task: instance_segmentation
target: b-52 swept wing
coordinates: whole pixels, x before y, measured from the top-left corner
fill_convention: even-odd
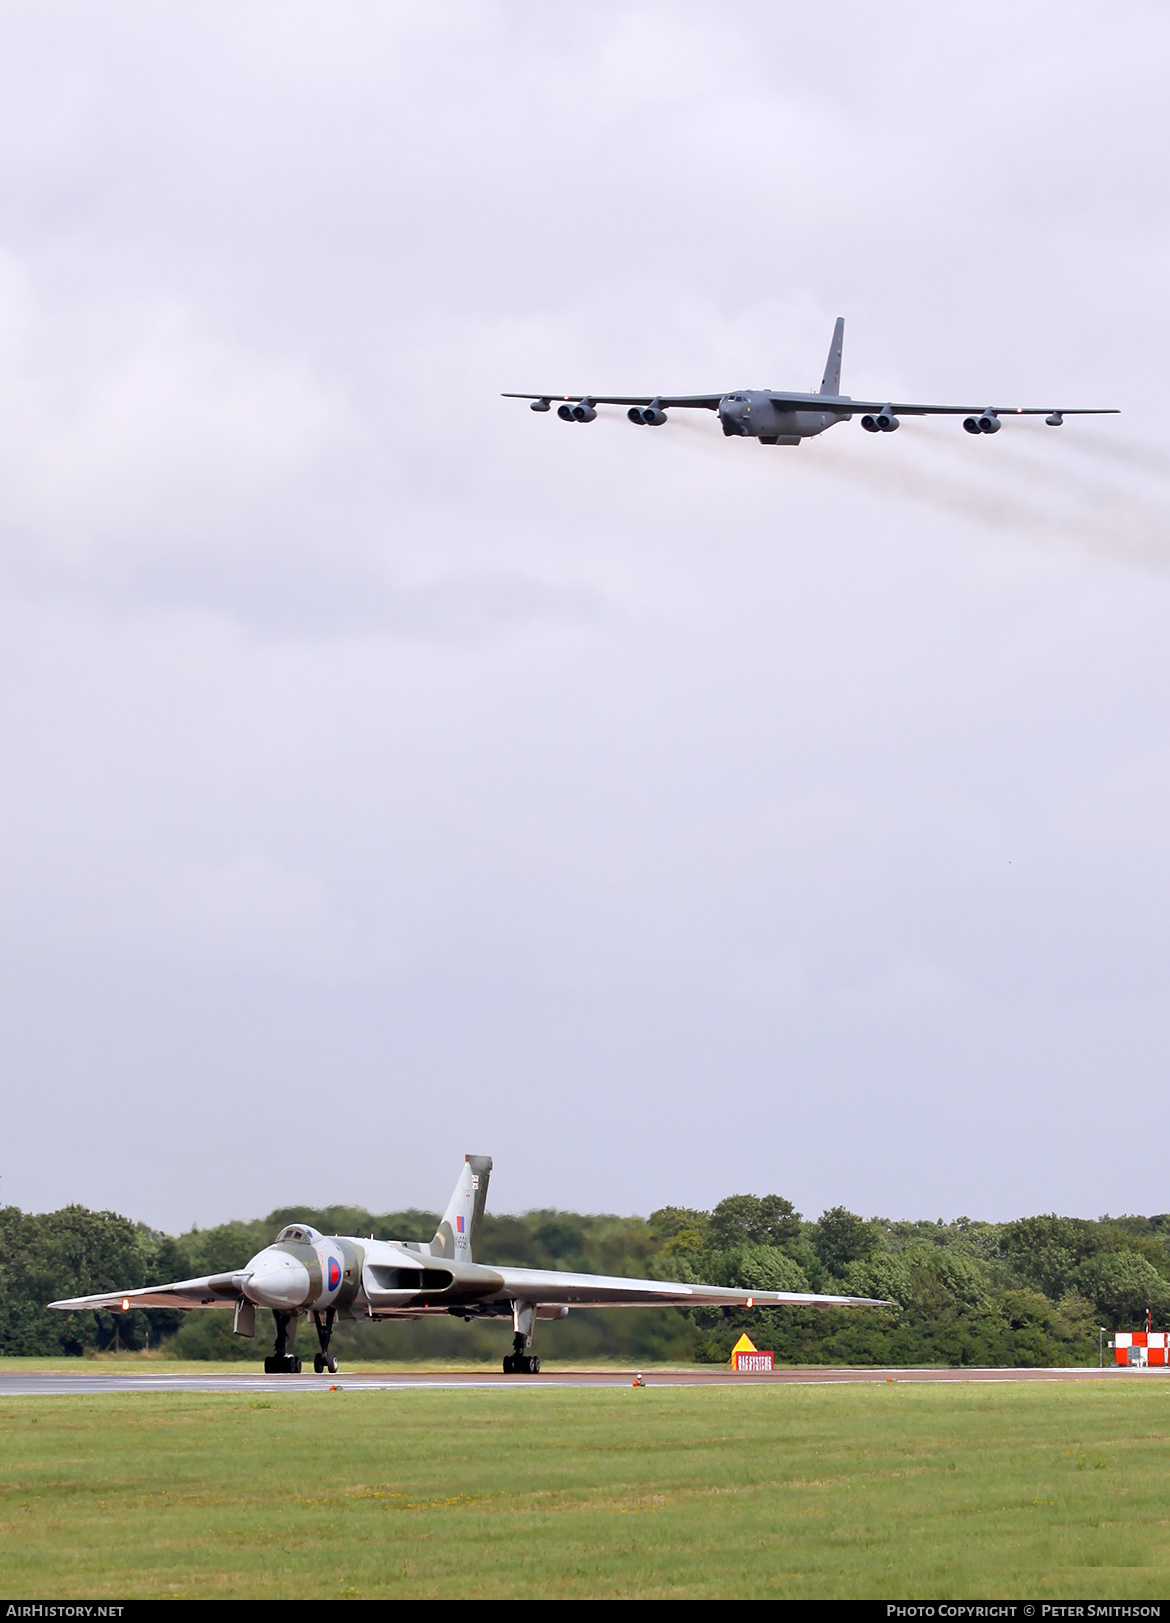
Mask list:
[[[734,1289],[717,1286],[486,1265],[473,1261],[472,1237],[485,1207],[492,1158],[468,1155],[450,1202],[433,1239],[425,1243],[324,1236],[307,1224],[292,1223],[239,1270],[163,1285],[61,1300],[48,1305],[62,1310],[103,1310],[232,1308],[236,1333],[254,1335],[256,1308],[271,1310],[275,1325],[275,1353],[265,1360],[265,1373],[300,1373],[301,1362],[291,1351],[299,1319],[312,1315],[319,1343],[314,1370],[336,1372],[339,1360],[329,1349],[332,1331],[337,1318],[382,1320],[444,1314],[471,1319],[511,1318],[514,1350],[502,1362],[505,1374],[539,1373],[540,1359],[530,1352],[536,1320],[564,1318],[572,1308],[642,1306],[753,1308],[785,1306],[854,1307],[890,1305],[873,1298]]]
[[[627,406],[629,421],[642,426],[664,426],[669,409],[701,408],[717,412],[726,437],[753,437],[763,444],[795,445],[859,414],[862,428],[870,432],[893,432],[899,427],[900,417],[938,415],[963,417],[963,427],[972,435],[996,433],[1004,416],[1042,415],[1049,426],[1059,427],[1066,415],[1118,414],[1116,408],[996,405],[985,406],[929,404],[855,399],[839,394],[845,318],[837,318],[820,391],[739,390],[703,395],[610,396],[602,394],[571,395],[506,393],[503,397],[530,400],[532,411],[545,412],[558,400],[557,414],[562,420],[584,423],[596,420],[598,405]]]

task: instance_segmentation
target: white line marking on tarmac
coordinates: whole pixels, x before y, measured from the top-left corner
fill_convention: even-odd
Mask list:
[[[523,1377],[496,1375],[341,1375],[328,1382],[324,1376],[267,1376],[251,1373],[206,1375],[95,1371],[90,1373],[31,1372],[27,1374],[0,1370],[0,1397],[83,1395],[135,1392],[242,1393],[357,1391],[408,1391],[615,1390],[633,1386],[633,1372],[582,1372]],[[1170,1370],[1083,1366],[1052,1369],[978,1369],[948,1370],[880,1369],[813,1372],[779,1369],[772,1375],[736,1375],[724,1370],[646,1372],[645,1385],[670,1388],[826,1386],[864,1384],[1009,1384],[1110,1378],[1119,1375],[1167,1375]]]

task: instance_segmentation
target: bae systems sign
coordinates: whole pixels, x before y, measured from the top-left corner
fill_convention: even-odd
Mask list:
[[[732,1369],[741,1373],[757,1373],[772,1372],[774,1365],[772,1350],[758,1350],[744,1332],[733,1348],[731,1354]]]
[[[773,1372],[773,1352],[770,1350],[736,1353],[734,1366],[737,1372],[744,1373]]]

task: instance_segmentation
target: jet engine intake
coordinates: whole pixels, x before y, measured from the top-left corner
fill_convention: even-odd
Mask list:
[[[963,428],[972,435],[976,435],[982,432],[979,424],[979,420],[973,416],[969,416],[963,420]]]
[[[883,432],[889,432],[896,431],[900,425],[900,421],[893,413],[892,406],[887,406],[883,411],[875,416],[873,420],[877,429]]]
[[[378,1290],[387,1292],[408,1291],[419,1294],[445,1291],[452,1285],[454,1277],[450,1270],[440,1269],[392,1267],[368,1264],[368,1272]]]
[[[573,408],[567,404],[562,404],[558,409],[558,418],[570,423],[573,419]]]
[[[595,420],[597,413],[591,401],[586,396],[573,407],[571,414],[574,421],[582,423]]]
[[[627,411],[628,420],[637,425],[642,425],[645,421],[643,410],[638,407],[632,407]]]
[[[863,429],[872,433],[880,432],[879,424],[872,414],[867,414],[861,417],[861,425]]]
[[[993,434],[999,431],[1002,425],[996,413],[988,410],[977,419],[978,429],[982,434]]]
[[[654,426],[661,426],[667,422],[666,413],[662,410],[657,398],[650,405],[642,409],[642,422],[647,425]]]

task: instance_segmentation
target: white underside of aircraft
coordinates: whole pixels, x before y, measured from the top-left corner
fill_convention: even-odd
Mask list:
[[[264,1361],[268,1373],[298,1373],[301,1361],[291,1351],[299,1319],[311,1316],[318,1334],[317,1372],[339,1368],[329,1342],[336,1319],[412,1319],[439,1314],[473,1319],[512,1318],[514,1351],[504,1359],[504,1373],[538,1373],[541,1361],[530,1353],[536,1320],[564,1318],[572,1308],[651,1306],[745,1308],[787,1306],[846,1307],[889,1306],[878,1299],[805,1293],[752,1291],[715,1286],[479,1264],[473,1261],[471,1239],[486,1202],[491,1157],[467,1155],[457,1186],[433,1240],[428,1243],[325,1236],[307,1224],[291,1224],[239,1270],[156,1286],[54,1301],[48,1305],[60,1310],[231,1309],[236,1333],[254,1335],[256,1308],[272,1311],[276,1330],[275,1353]]]

